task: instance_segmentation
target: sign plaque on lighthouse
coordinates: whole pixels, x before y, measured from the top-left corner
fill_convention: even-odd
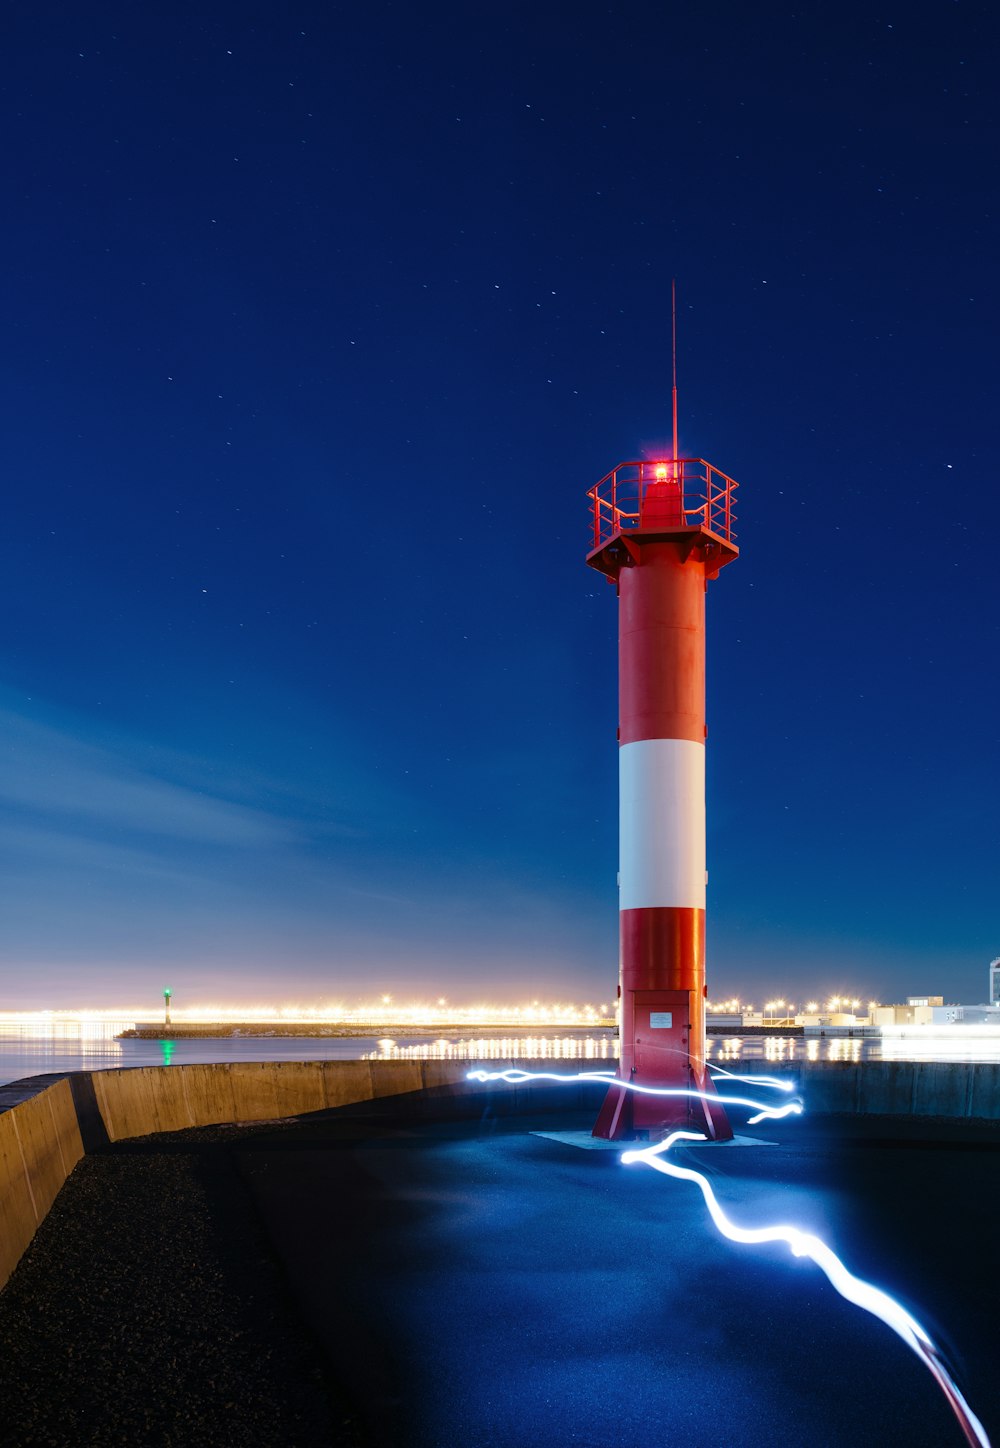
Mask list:
[[[619,602],[620,998],[620,1079],[654,1090],[646,1094],[612,1084],[593,1132],[599,1137],[660,1136],[677,1127],[691,1127],[719,1140],[733,1135],[724,1111],[718,1102],[705,1063],[705,926],[706,892],[705,795],[705,596],[709,582],[738,555],[733,527],[734,481],[703,460],[677,457],[676,426],[672,458],[621,463],[589,491],[593,541],[586,561],[615,584]]]

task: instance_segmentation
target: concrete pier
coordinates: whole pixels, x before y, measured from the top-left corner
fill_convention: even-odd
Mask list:
[[[398,1096],[410,1096],[414,1116],[425,1107],[439,1109],[442,1096],[451,1099],[455,1114],[481,1111],[484,1100],[495,1115],[594,1108],[602,1093],[600,1085],[481,1086],[466,1079],[471,1063],[435,1061],[331,1061],[327,1060],[143,1067],[34,1077],[0,1088],[0,1287],[7,1280],[68,1176],[87,1149],[132,1138],[222,1124],[279,1121]],[[757,1061],[733,1065],[741,1075],[776,1074],[794,1081],[810,1113],[1000,1122],[1000,1064],[807,1062],[786,1065]],[[584,1062],[544,1062],[539,1068],[565,1075],[588,1069]]]
[[[66,1079],[38,1078],[0,1088],[0,1287],[7,1280],[49,1210],[65,1180],[85,1153],[70,1085]]]
[[[907,1448],[959,1448],[963,1435],[926,1369],[886,1326],[843,1301],[815,1266],[775,1247],[746,1248],[718,1236],[695,1186],[621,1163],[617,1148],[585,1149],[594,1108],[567,1109],[577,1088],[552,1086],[507,1092],[390,1095],[294,1120],[161,1133],[90,1147],[0,1299],[0,1442],[7,1448],[105,1448],[108,1443],[176,1443],[188,1448],[547,1448],[551,1444],[612,1448],[672,1442],[685,1448],[903,1445]],[[998,1442],[995,1303],[1000,1286],[1000,1252],[990,1218],[1000,1185],[997,1126],[954,1121],[829,1114],[756,1125],[753,1144],[684,1146],[677,1160],[708,1172],[727,1211],[745,1226],[788,1221],[821,1235],[855,1272],[900,1298],[942,1345],[962,1391]]]

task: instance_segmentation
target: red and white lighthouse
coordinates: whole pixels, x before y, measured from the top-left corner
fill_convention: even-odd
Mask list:
[[[593,536],[587,563],[615,583],[619,600],[620,955],[620,1079],[655,1088],[706,1092],[709,1098],[643,1094],[611,1086],[594,1129],[594,1136],[617,1138],[640,1132],[656,1137],[679,1126],[690,1126],[720,1140],[733,1135],[705,1067],[705,917],[706,895],[705,767],[705,596],[709,580],[738,555],[733,530],[734,481],[700,459],[679,459],[664,460],[622,463],[590,490]]]

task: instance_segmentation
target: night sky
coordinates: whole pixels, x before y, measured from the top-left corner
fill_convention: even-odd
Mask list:
[[[670,436],[670,280],[679,279],[680,446],[740,480],[740,560],[709,587],[709,992],[719,995],[985,998],[987,961],[1000,952],[996,411],[998,298],[996,8],[992,0],[904,3],[364,4],[40,4],[7,9],[1,70],[4,131],[3,595],[0,647],[0,1008],[155,1003],[168,982],[179,1005],[372,998],[611,1000],[617,978],[616,604],[613,590],[587,567],[586,490],[619,460],[661,453]]]

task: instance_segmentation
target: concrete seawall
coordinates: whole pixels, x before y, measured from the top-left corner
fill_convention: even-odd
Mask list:
[[[798,1062],[789,1064],[756,1061],[739,1063],[728,1068],[742,1075],[770,1075],[794,1081],[809,1112],[868,1115],[900,1115],[988,1121],[1000,1120],[1000,1063],[888,1062]]]
[[[117,1069],[91,1073],[101,1121],[110,1141],[151,1134],[226,1123],[243,1123],[274,1120],[376,1100],[386,1096],[433,1091],[467,1094],[466,1065],[441,1062],[325,1061],[283,1061]]]
[[[221,1124],[273,1121],[410,1094],[415,1114],[439,1110],[444,1097],[458,1115],[489,1109],[494,1115],[596,1108],[603,1094],[599,1086],[581,1084],[570,1089],[558,1084],[484,1086],[465,1079],[471,1063],[434,1061],[285,1061],[130,1068],[32,1078],[0,1088],[0,1288],[6,1282],[68,1175],[87,1150],[127,1138]],[[811,1112],[932,1117],[985,1121],[1000,1121],[1000,1064],[806,1062],[782,1065],[757,1060],[733,1066],[741,1076],[774,1075],[794,1081]],[[585,1062],[536,1063],[539,1069],[565,1075],[588,1069]]]
[[[130,1068],[34,1077],[0,1088],[0,1289],[8,1279],[70,1172],[86,1151],[127,1138],[221,1124],[274,1121],[407,1094],[414,1098],[414,1113],[439,1109],[442,1096],[452,1097],[455,1111],[482,1111],[484,1087],[467,1081],[468,1062],[284,1061]],[[589,1102],[595,1089],[584,1085],[570,1091],[555,1084],[536,1089],[530,1104],[535,1109],[573,1109]],[[493,1112],[514,1113],[529,1108],[528,1089],[502,1085],[490,1092]],[[561,1073],[575,1071],[576,1063],[555,1063],[550,1069]]]
[[[52,1082],[46,1079],[36,1086],[30,1080],[0,1089],[0,1286],[7,1280],[72,1169],[85,1154],[70,1086],[65,1079]]]

